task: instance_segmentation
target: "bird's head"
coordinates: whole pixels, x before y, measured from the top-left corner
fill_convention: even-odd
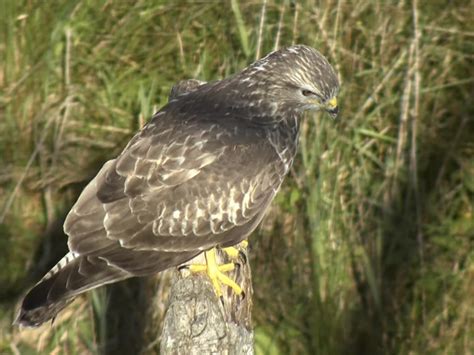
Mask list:
[[[257,85],[266,89],[265,100],[271,100],[290,109],[298,111],[315,110],[323,110],[328,112],[334,119],[338,113],[337,95],[339,90],[339,83],[336,73],[325,57],[315,49],[304,45],[296,45],[273,52],[251,65],[247,70],[257,78],[262,85]]]

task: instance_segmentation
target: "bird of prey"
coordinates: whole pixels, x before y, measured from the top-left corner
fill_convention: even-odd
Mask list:
[[[79,294],[103,285],[133,277],[152,274],[183,264],[204,251],[209,268],[205,268],[215,287],[222,283],[229,285],[238,293],[239,287],[231,282],[215,264],[213,248],[226,248],[241,243],[256,228],[290,168],[297,150],[300,121],[306,110],[324,110],[334,117],[338,114],[337,99],[339,85],[336,73],[325,57],[313,48],[303,45],[294,45],[271,53],[234,75],[219,81],[206,83],[192,80],[183,82],[173,88],[169,102],[133,137],[118,157],[107,162],[83,191],[65,220],[64,230],[68,237],[69,252],[24,296],[16,323],[25,326],[37,326],[52,318]]]

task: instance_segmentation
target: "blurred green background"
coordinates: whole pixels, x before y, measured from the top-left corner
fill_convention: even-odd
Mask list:
[[[301,42],[321,50],[338,71],[342,82],[339,100],[342,112],[337,123],[322,115],[308,115],[303,122],[299,153],[293,169],[261,227],[251,237],[251,261],[254,278],[254,318],[257,354],[474,354],[474,104],[474,3],[470,1],[351,1],[331,0],[309,1],[114,1],[68,0],[56,1],[0,0],[0,354],[96,354],[104,350],[100,335],[101,313],[100,291],[76,301],[54,328],[46,324],[38,330],[19,331],[11,327],[17,299],[65,252],[66,238],[61,231],[62,220],[84,186],[105,161],[117,155],[129,139],[167,99],[171,86],[180,79],[216,80],[234,73],[274,48]],[[160,346],[157,342],[143,345],[143,353],[156,353]]]

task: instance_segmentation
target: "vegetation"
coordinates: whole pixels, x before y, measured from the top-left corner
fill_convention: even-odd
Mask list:
[[[11,327],[16,301],[64,252],[66,239],[61,230],[62,220],[85,184],[105,161],[115,156],[135,131],[166,101],[171,86],[180,79],[193,78],[213,81],[235,72],[267,52],[290,43],[304,43],[319,49],[337,67],[342,84],[339,100],[342,113],[336,123],[324,115],[308,115],[303,123],[299,157],[262,227],[250,238],[254,281],[254,315],[257,354],[428,354],[468,354],[474,351],[474,229],[473,205],[474,187],[474,65],[474,29],[472,1],[386,1],[364,0],[347,2],[334,0],[308,1],[104,1],[72,0],[64,1],[4,0],[0,2],[0,354],[28,354],[43,353],[80,354],[101,352],[103,293],[83,298],[66,310],[54,327],[20,331]]]

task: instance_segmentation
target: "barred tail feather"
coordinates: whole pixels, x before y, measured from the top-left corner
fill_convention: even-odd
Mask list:
[[[35,327],[53,318],[74,299],[77,295],[97,287],[131,277],[131,274],[121,269],[112,266],[100,258],[81,256],[75,253],[69,253],[48,272],[42,280],[31,289],[23,299],[19,313],[14,323],[22,326]]]

